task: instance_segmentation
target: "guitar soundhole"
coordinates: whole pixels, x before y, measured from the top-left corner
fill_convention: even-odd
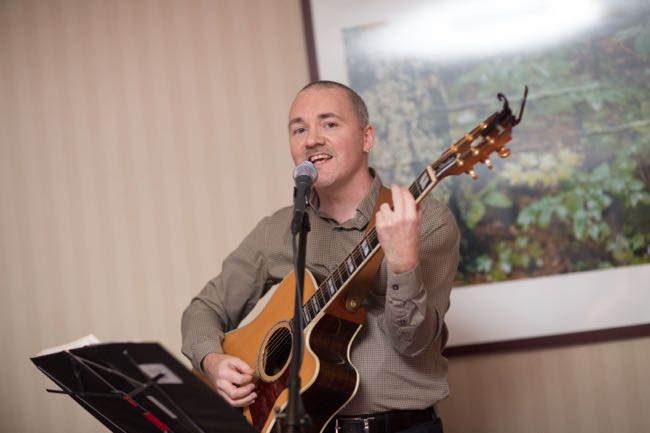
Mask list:
[[[271,334],[268,340],[264,353],[264,361],[263,370],[266,376],[275,376],[283,371],[291,354],[292,339],[292,335],[288,327],[280,327]]]

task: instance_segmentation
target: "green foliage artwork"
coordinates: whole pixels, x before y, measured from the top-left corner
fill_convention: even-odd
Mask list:
[[[456,284],[470,284],[639,264],[650,263],[650,9],[633,10],[559,46],[473,60],[449,63],[413,58],[387,58],[367,53],[358,41],[367,37],[367,28],[346,29],[344,35],[350,84],[366,98],[378,141],[370,160],[385,182],[407,184],[444,149],[501,106],[494,95],[501,91],[509,97],[513,109],[517,109],[525,83],[531,88],[523,122],[513,130],[512,155],[506,159],[493,158],[494,171],[478,166],[479,180],[473,181],[466,176],[447,179],[434,190],[437,197],[446,202],[455,214],[462,233],[461,260]]]

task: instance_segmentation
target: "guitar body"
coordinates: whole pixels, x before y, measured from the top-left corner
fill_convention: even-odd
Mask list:
[[[258,316],[245,326],[227,333],[224,338],[223,347],[225,353],[242,359],[254,368],[257,400],[243,411],[245,415],[253,425],[263,433],[277,432],[276,408],[285,409],[288,398],[288,382],[292,353],[290,320],[293,316],[293,303],[295,287],[295,273],[290,273],[280,284]],[[354,395],[358,386],[358,373],[349,360],[349,350],[352,342],[362,325],[364,317],[350,315],[336,306],[335,301],[340,297],[333,300],[331,305],[315,317],[305,328],[305,350],[302,365],[299,373],[301,381],[301,393],[306,413],[311,417],[311,426],[302,431],[311,433],[321,432],[329,421]],[[305,277],[303,299],[307,300],[315,293],[317,285],[311,273],[307,271]]]

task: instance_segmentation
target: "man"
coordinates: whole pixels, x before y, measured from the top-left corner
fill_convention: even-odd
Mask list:
[[[448,394],[446,359],[440,355],[448,337],[443,319],[448,308],[450,291],[458,260],[459,233],[453,216],[445,206],[429,196],[417,205],[408,189],[393,185],[391,189],[393,207],[383,203],[376,215],[376,228],[385,256],[366,305],[366,323],[352,344],[351,360],[359,372],[360,384],[356,395],[339,413],[338,424],[341,431],[364,431],[366,423],[382,431],[443,432],[433,406]],[[374,129],[369,123],[366,105],[355,92],[342,84],[326,81],[317,81],[306,86],[295,96],[289,115],[290,151],[295,164],[310,159],[319,171],[309,211],[311,226],[307,255],[307,268],[318,278],[327,276],[361,240],[372,213],[382,182],[368,164],[368,155],[374,144]],[[247,406],[257,398],[252,380],[253,368],[241,360],[222,353],[221,341],[225,332],[234,328],[268,288],[292,270],[292,258],[290,224],[293,208],[287,207],[264,219],[224,261],[221,274],[209,282],[185,311],[183,317],[183,353],[212,380],[220,394],[233,406]]]

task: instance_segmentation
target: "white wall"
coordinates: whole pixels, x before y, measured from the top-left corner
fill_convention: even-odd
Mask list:
[[[289,102],[308,77],[299,0],[139,1],[85,0],[0,0],[0,306],[2,361],[0,372],[0,432],[83,432],[103,430],[95,420],[67,397],[45,393],[52,384],[27,359],[41,349],[94,333],[102,340],[158,340],[180,357],[180,314],[191,298],[219,269],[223,259],[260,217],[291,201],[292,184],[286,121]]]

